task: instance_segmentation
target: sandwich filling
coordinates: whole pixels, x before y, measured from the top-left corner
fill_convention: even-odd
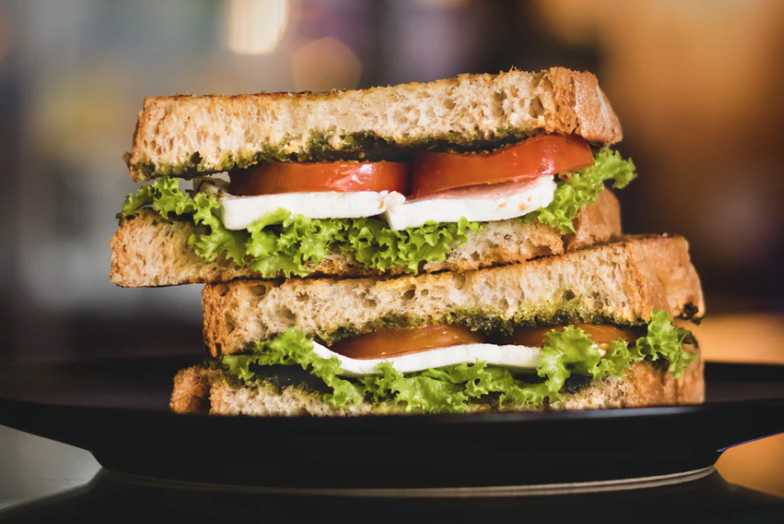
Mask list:
[[[337,408],[365,402],[403,404],[407,411],[436,413],[465,412],[468,403],[483,402],[541,407],[561,400],[568,391],[567,381],[587,384],[609,377],[622,378],[633,364],[645,360],[665,362],[673,378],[678,378],[696,355],[685,350],[684,344],[692,342],[690,332],[673,326],[666,311],[653,313],[646,328],[586,325],[521,329],[510,335],[486,337],[455,326],[431,326],[400,331],[383,330],[325,346],[293,328],[270,340],[258,341],[250,352],[208,359],[207,365],[220,369],[251,387],[271,384],[306,388]],[[284,385],[277,377],[288,376]]]
[[[118,217],[121,221],[142,207],[149,207],[167,219],[189,220],[205,229],[203,233],[192,235],[187,243],[201,259],[210,262],[223,258],[260,272],[263,278],[305,276],[333,250],[351,256],[364,268],[381,271],[394,269],[416,274],[424,263],[444,260],[451,250],[462,245],[487,222],[506,220],[536,221],[567,234],[575,232],[573,221],[581,207],[594,202],[609,180],[615,188],[625,187],[636,175],[633,163],[607,148],[593,152],[582,138],[546,134],[489,154],[422,153],[410,164],[387,162],[342,162],[311,164],[264,164],[230,174],[230,182],[213,177],[198,181],[193,192],[182,191],[176,178],[161,178],[128,196]]]
[[[331,219],[364,218],[377,216],[386,222],[386,227],[394,231],[400,231],[421,226],[429,222],[442,223],[456,223],[462,219],[472,222],[485,222],[516,218],[549,205],[553,200],[556,184],[552,176],[542,176],[531,180],[493,184],[486,187],[473,187],[415,199],[407,199],[402,193],[385,191],[329,192],[298,192],[240,197],[221,192],[216,183],[207,183],[205,187],[214,188],[222,203],[221,216],[224,226],[230,230],[243,230],[279,209],[284,209],[297,216],[312,219]]]

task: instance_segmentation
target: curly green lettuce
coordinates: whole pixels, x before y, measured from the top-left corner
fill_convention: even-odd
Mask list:
[[[537,369],[537,375],[544,378],[551,392],[557,396],[566,380],[573,374],[588,376],[597,381],[606,377],[623,377],[631,365],[648,358],[653,362],[662,358],[669,362],[668,371],[672,372],[674,378],[678,378],[696,355],[684,351],[683,344],[691,336],[689,331],[675,327],[671,322],[669,314],[664,310],[652,313],[646,335],[638,338],[632,345],[621,339],[613,341],[605,350],[604,356],[582,330],[569,325],[562,331],[550,331],[545,337],[545,344],[541,351],[540,365]]]
[[[595,156],[595,161],[594,165],[573,172],[570,180],[558,181],[553,200],[548,206],[526,216],[526,220],[530,221],[536,218],[541,223],[561,230],[566,233],[575,233],[573,221],[581,207],[588,204],[594,203],[604,187],[605,182],[612,180],[612,187],[619,189],[626,187],[637,175],[634,164],[631,159],[623,159],[617,151],[602,148]]]
[[[683,344],[694,340],[689,331],[675,327],[671,322],[667,313],[663,311],[652,313],[646,336],[636,340],[635,349],[640,360],[647,357],[654,361],[661,358],[669,363],[668,371],[672,373],[674,378],[679,378],[692,361],[696,358],[696,354],[683,351]]]
[[[353,257],[366,268],[384,271],[393,268],[402,268],[409,273],[417,272],[421,263],[444,260],[449,252],[467,241],[469,233],[480,231],[480,225],[463,219],[456,223],[427,223],[421,226],[398,231],[391,230],[384,220],[375,218],[339,219],[310,219],[282,209],[267,214],[242,231],[226,230],[220,218],[220,200],[212,193],[199,192],[192,196],[179,189],[178,180],[173,178],[161,178],[129,195],[117,217],[121,221],[142,207],[149,206],[160,215],[170,218],[190,216],[195,224],[206,227],[206,233],[192,234],[187,243],[201,259],[211,262],[222,256],[241,266],[247,266],[261,273],[263,278],[275,278],[281,273],[287,277],[307,275],[333,248]]]
[[[684,351],[683,344],[689,335],[688,331],[674,327],[666,311],[660,311],[653,314],[645,336],[639,337],[632,345],[621,339],[612,342],[603,354],[581,329],[569,325],[562,331],[551,331],[546,335],[538,369],[526,374],[482,362],[466,363],[412,373],[400,373],[387,363],[378,365],[378,374],[355,378],[342,377],[338,358],[324,359],[312,352],[312,339],[292,328],[274,339],[256,342],[253,353],[225,356],[213,363],[245,382],[254,380],[259,366],[297,366],[322,380],[331,391],[323,400],[339,408],[365,401],[403,403],[408,412],[441,413],[464,413],[469,402],[497,398],[498,402],[535,407],[562,400],[564,383],[572,375],[586,376],[595,381],[607,377],[623,377],[633,364],[647,358],[655,361],[662,358],[669,362],[669,369],[676,379],[695,356]]]
[[[221,356],[220,365],[244,382],[254,378],[255,373],[250,366],[270,366],[275,365],[298,366],[322,380],[333,391],[323,397],[326,402],[339,407],[362,402],[366,394],[360,385],[339,376],[341,372],[338,358],[325,359],[318,356],[312,351],[312,340],[296,329],[289,329],[280,336],[264,341],[257,341],[252,354]]]

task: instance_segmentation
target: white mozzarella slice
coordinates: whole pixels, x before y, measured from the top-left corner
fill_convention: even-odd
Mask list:
[[[492,365],[522,369],[534,369],[539,365],[540,353],[539,348],[516,345],[468,344],[439,348],[401,356],[376,359],[356,359],[344,356],[332,351],[326,347],[315,342],[313,342],[313,352],[320,357],[327,359],[334,357],[340,361],[341,368],[346,376],[357,376],[378,374],[377,365],[381,363],[390,363],[398,372],[405,373],[419,371],[432,368],[437,368],[464,363],[473,363],[477,361],[482,361]]]
[[[226,196],[221,199],[223,223],[227,229],[234,230],[244,229],[266,214],[282,208],[296,215],[302,215],[309,218],[317,219],[370,217],[384,213],[389,207],[401,204],[406,200],[401,193],[384,191],[380,192],[362,191],[360,192],[334,192],[290,193],[244,197]]]
[[[406,228],[419,226],[429,221],[440,222],[457,222],[463,217],[472,222],[498,221],[522,216],[530,212],[547,206],[552,202],[556,186],[553,176],[543,176],[526,183],[514,182],[449,191],[441,195],[405,201],[388,207],[386,214],[387,220],[393,230],[401,230]]]

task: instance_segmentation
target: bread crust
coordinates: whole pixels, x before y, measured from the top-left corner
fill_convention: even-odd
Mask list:
[[[361,90],[335,91],[324,93],[266,93],[232,96],[211,95],[203,96],[183,95],[147,98],[139,114],[131,152],[125,156],[131,178],[138,182],[161,176],[191,176],[246,167],[262,161],[320,161],[338,158],[368,158],[391,150],[428,149],[436,146],[456,148],[486,148],[544,133],[576,134],[595,144],[609,145],[622,139],[620,124],[593,74],[555,67],[535,73],[513,70],[496,74],[468,74],[428,83],[414,83]]]
[[[180,371],[175,378],[170,408],[177,413],[190,413],[197,412],[224,415],[268,416],[352,416],[374,414],[405,414],[405,406],[388,403],[373,405],[366,403],[339,409],[294,386],[279,389],[269,386],[257,387],[247,386],[222,371],[196,366]],[[695,404],[704,402],[704,365],[700,354],[677,380],[661,366],[645,361],[634,364],[625,377],[604,379],[566,396],[565,400],[537,409],[529,406],[477,404],[469,405],[468,412],[506,412],[540,410],[577,410],[687,404]]]
[[[111,261],[110,280],[120,287],[149,287],[201,283],[220,283],[238,279],[261,278],[261,274],[247,267],[241,267],[222,257],[210,263],[200,259],[188,245],[188,239],[193,234],[204,232],[205,228],[194,225],[191,221],[165,219],[150,209],[140,209],[133,218],[124,220],[111,240]],[[443,261],[435,261],[423,265],[422,272],[428,273],[446,270],[458,272],[524,261],[543,256],[556,255],[616,237],[621,234],[620,211],[618,201],[611,191],[604,189],[595,203],[583,207],[575,219],[575,234],[564,235],[556,229],[540,224],[526,224],[516,219],[486,223],[478,234],[470,233],[467,243],[452,250]],[[311,277],[321,276],[352,277],[380,275],[379,271],[367,269],[351,257],[334,250],[312,269]],[[386,275],[403,274],[403,269],[385,271]]]
[[[205,286],[202,295],[205,344],[213,356],[241,352],[258,340],[267,339],[295,326],[301,331],[329,342],[342,334],[367,332],[378,326],[426,323],[460,323],[475,329],[576,322],[607,322],[629,325],[648,323],[651,313],[661,310],[669,311],[673,316],[700,317],[705,310],[699,278],[690,261],[686,239],[675,236],[642,236],[591,247],[558,256],[541,258],[523,263],[459,273],[447,272],[395,278],[316,279],[289,279],[283,282],[248,280]]]

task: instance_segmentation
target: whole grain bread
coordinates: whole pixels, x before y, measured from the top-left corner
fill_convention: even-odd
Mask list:
[[[324,93],[267,93],[233,96],[182,96],[146,98],[139,114],[131,152],[125,156],[131,177],[137,182],[161,176],[191,176],[246,167],[262,161],[320,161],[341,158],[382,158],[402,149],[444,147],[461,150],[493,147],[543,133],[576,134],[595,144],[608,145],[622,140],[622,131],[617,118],[593,74],[560,68],[552,68],[536,73],[513,70],[496,74],[464,75],[439,81]]]
[[[654,311],[667,310],[673,317],[696,318],[704,313],[704,303],[699,278],[690,261],[687,240],[677,236],[645,236],[635,237],[523,263],[465,272],[446,272],[394,278],[335,279],[331,278],[289,279],[283,282],[244,280],[205,286],[202,294],[205,344],[213,356],[241,352],[259,339],[267,339],[293,327],[329,343],[343,336],[366,332],[381,326],[444,323],[455,323],[481,330],[492,331],[520,325],[561,324],[573,322],[611,323],[633,325],[646,323]]]
[[[114,284],[124,287],[147,287],[177,285],[193,283],[218,283],[240,278],[260,278],[261,274],[247,267],[241,267],[222,257],[212,262],[201,260],[187,244],[191,235],[205,232],[205,228],[184,220],[170,220],[149,209],[143,209],[123,222],[111,240],[111,264],[110,279]],[[574,221],[575,233],[565,235],[551,227],[536,223],[526,224],[517,219],[485,223],[479,233],[469,233],[468,241],[448,254],[444,260],[427,263],[422,268],[422,272],[435,272],[445,270],[462,271],[523,261],[542,256],[559,254],[613,238],[621,234],[619,202],[609,190],[604,190],[595,203],[583,207]],[[334,250],[327,257],[314,267],[311,276],[331,276],[346,277],[369,276],[380,272],[367,269],[351,257]],[[388,275],[401,274],[403,269],[387,271]]]
[[[378,404],[364,403],[343,408],[337,408],[323,401],[321,397],[298,386],[280,388],[267,383],[260,385],[246,385],[224,371],[195,366],[180,371],[175,378],[170,408],[177,413],[207,412],[219,415],[275,416],[350,416],[372,414],[405,414],[405,405],[388,403]],[[623,378],[605,378],[566,396],[562,402],[550,404],[542,409],[563,410],[616,408],[700,403],[704,401],[704,367],[701,356],[694,360],[677,380],[664,367],[645,361],[635,364]],[[526,411],[534,408],[509,404],[475,403],[468,406],[468,412]]]

